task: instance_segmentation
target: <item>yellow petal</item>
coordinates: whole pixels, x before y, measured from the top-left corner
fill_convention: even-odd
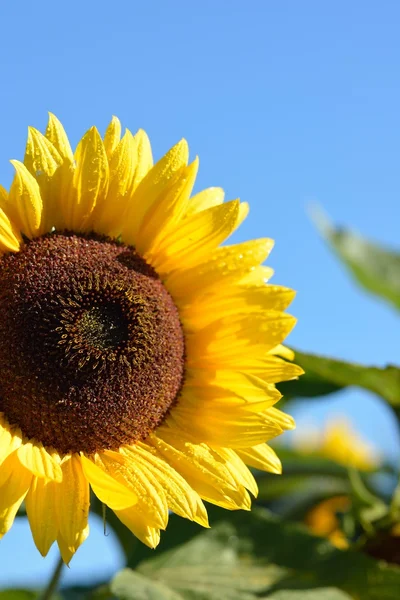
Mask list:
[[[129,244],[135,245],[138,231],[141,229],[144,217],[157,199],[161,193],[165,193],[169,185],[174,182],[177,175],[179,176],[181,169],[187,165],[188,159],[188,148],[186,140],[181,140],[147,173],[140,182],[135,191],[126,216],[126,224],[122,232],[122,236],[125,242]],[[149,157],[143,133],[142,131],[139,150],[139,163],[141,170],[148,166]]]
[[[222,459],[205,444],[194,444],[181,437],[178,430],[160,426],[157,431],[157,436],[152,435],[148,438],[147,442],[155,447],[160,456],[185,478],[191,487],[196,490],[201,497],[210,502],[231,510],[236,509],[250,509],[251,501],[246,489],[234,478]]]
[[[157,255],[151,258],[151,263],[159,273],[167,273],[174,269],[186,269],[203,261],[223,241],[232,233],[237,219],[239,208],[239,202],[234,200],[198,213],[191,217],[186,219],[175,229],[174,233],[164,239],[158,250]]]
[[[254,477],[236,451],[228,448],[214,447],[214,451],[226,461],[225,464],[232,474],[234,478],[238,481],[253,494],[256,498],[258,494],[258,487]]]
[[[280,460],[273,449],[266,444],[261,444],[250,448],[241,448],[236,451],[239,456],[241,457],[245,464],[257,469],[273,473],[282,474],[282,466]]]
[[[81,462],[84,474],[89,482],[94,492],[101,502],[109,506],[114,510],[122,510],[131,506],[137,503],[138,499],[137,495],[130,489],[123,485],[113,477],[107,473],[103,467],[97,466],[94,462],[81,454]]]
[[[58,222],[58,218],[57,213],[60,209],[58,199],[60,194],[60,190],[54,189],[54,175],[58,168],[60,168],[64,160],[50,141],[38,131],[33,128],[29,128],[28,133],[28,137],[24,161],[25,165],[38,182],[43,203],[42,222],[42,227],[41,229],[43,233],[50,231],[53,225]]]
[[[61,556],[65,564],[69,565],[70,562],[76,551],[76,549],[69,546],[67,543],[60,534],[57,538],[57,542]],[[89,534],[89,526],[87,526],[82,532],[77,543],[78,548],[87,538]]]
[[[0,412],[0,464],[13,452],[21,445],[22,439],[20,431],[15,428],[11,428],[8,423]]]
[[[239,206],[239,210],[237,220],[235,226],[235,230],[240,226],[247,217],[249,213],[250,208],[248,203],[246,202],[241,202]]]
[[[75,154],[76,167],[73,176],[72,185],[65,203],[65,222],[67,228],[78,232],[90,230],[91,224],[90,217],[97,202],[101,202],[107,192],[109,172],[108,161],[102,139],[96,128],[92,127],[83,137],[77,147]]]
[[[295,296],[295,292],[285,287],[272,285],[248,286],[244,287],[235,283],[225,285],[222,289],[215,288],[212,293],[201,295],[201,293],[189,304],[180,311],[181,318],[190,330],[197,330],[222,317],[242,313],[258,312],[269,310],[285,310]]]
[[[70,549],[65,541],[60,535],[57,540],[59,551],[63,561],[68,566],[74,554],[74,551]]]
[[[200,394],[216,388],[225,392],[229,392],[245,402],[245,407],[251,410],[256,409],[260,404],[264,404],[263,410],[274,405],[282,396],[273,384],[266,383],[263,379],[249,373],[244,373],[232,370],[220,370],[216,371],[196,369],[188,369],[186,376],[186,383],[182,391],[199,388]],[[215,401],[215,394],[212,400]]]
[[[80,457],[73,453],[70,457],[66,457],[62,463],[62,470],[63,476],[62,483],[57,487],[58,497],[58,503],[61,508],[59,515],[59,533],[70,549],[76,551],[80,544],[82,539],[82,533],[88,528],[88,517],[90,500],[89,497],[89,485],[87,480],[83,473],[81,463]]]
[[[47,139],[51,142],[60,155],[69,162],[72,163],[74,159],[73,154],[68,138],[64,129],[61,123],[53,113],[49,113],[48,123],[45,135]]]
[[[281,344],[279,344],[273,349],[271,351],[272,354],[278,355],[286,359],[287,360],[291,360],[291,361],[295,359],[295,352],[289,348]]]
[[[186,208],[185,213],[185,217],[189,217],[203,210],[222,204],[224,200],[224,190],[219,187],[210,187],[200,192],[192,197]]]
[[[104,138],[104,146],[107,156],[110,161],[113,154],[120,141],[121,133],[121,123],[117,117],[113,116],[110,123],[107,128]]]
[[[143,130],[139,129],[134,137],[137,145],[137,160],[134,179],[132,187],[132,192],[134,192],[140,183],[153,167],[153,160],[151,147],[149,139],[147,135]]]
[[[0,538],[9,531],[13,523],[15,516],[27,493],[32,480],[32,474],[20,464],[14,451],[2,464],[0,470],[1,481],[0,496]]]
[[[16,211],[14,216],[16,228],[20,231],[27,237],[31,239],[42,234],[42,215],[43,205],[39,186],[35,178],[29,172],[23,163],[15,160],[11,161],[16,171],[9,195],[9,203],[16,207]]]
[[[22,240],[19,230],[16,224],[19,220],[18,213],[16,205],[12,204],[10,201],[9,195],[3,186],[0,185],[0,208],[6,216],[5,224],[4,224],[7,229],[11,227],[13,234],[19,241],[23,241]]]
[[[148,256],[157,255],[157,248],[161,241],[169,235],[173,233],[182,217],[190,196],[197,175],[198,167],[198,159],[196,158],[194,162],[182,169],[181,175],[175,184],[170,187],[165,194],[161,194],[152,207],[148,211],[143,221],[142,228],[138,231],[136,241],[136,248],[142,254],[147,254]]]
[[[252,287],[257,286],[262,286],[268,283],[274,273],[273,269],[267,266],[263,265],[256,266],[243,276],[240,281],[240,285],[244,287],[248,286]]]
[[[53,175],[58,166],[62,164],[63,160],[59,153],[50,141],[37,130],[29,126],[28,131],[28,136],[24,160],[24,164],[32,175],[40,182],[40,178],[43,176],[49,176]]]
[[[250,241],[230,246],[225,246],[217,249],[202,263],[194,267],[186,269],[179,269],[175,272],[166,276],[166,285],[173,297],[183,302],[189,302],[200,293],[204,294],[232,280],[241,280],[248,272],[267,258],[273,246],[273,240],[265,238]]]
[[[4,209],[8,203],[8,193],[6,189],[1,185],[0,186],[0,208]]]
[[[128,129],[115,149],[110,160],[109,171],[109,186],[107,196],[103,196],[97,203],[93,213],[93,226],[95,231],[110,236],[117,235],[121,232],[124,222],[125,212],[127,209],[127,197],[132,187],[135,174],[137,155],[137,142]]]
[[[149,525],[158,528],[165,529],[168,521],[168,507],[163,489],[158,480],[154,478],[148,468],[142,463],[136,462],[133,458],[132,454],[127,455],[117,452],[106,450],[99,457],[103,468],[118,481],[132,491],[137,496],[138,500],[137,504],[146,517]]]
[[[292,416],[285,413],[275,407],[272,407],[265,411],[264,416],[274,422],[278,424],[284,430],[291,430],[295,429],[296,425],[294,420]]]
[[[12,224],[10,220],[4,211],[0,208],[0,253],[7,252],[18,252],[22,241],[22,239],[18,231]]]
[[[164,491],[169,509],[178,515],[197,522],[203,526],[208,527],[208,519],[206,510],[198,494],[191,488],[183,477],[178,473],[166,462],[156,456],[154,448],[145,444],[137,444],[130,446],[123,446],[120,451],[125,454],[133,460],[147,467],[153,479],[159,481]]]
[[[61,482],[62,478],[62,471],[60,466],[56,459],[51,455],[41,443],[25,442],[17,449],[17,456],[23,466],[30,471],[35,476]]]
[[[34,477],[30,488],[25,500],[26,510],[34,542],[42,556],[46,556],[51,546],[57,537],[58,531],[57,500],[57,488],[60,484],[42,478]]]
[[[181,432],[185,432],[200,443],[204,442],[208,444],[234,448],[248,447],[259,444],[280,435],[283,430],[279,423],[270,418],[266,413],[260,413],[249,411],[242,407],[228,404],[221,409],[221,405],[213,406],[213,402],[192,404],[184,397],[182,402],[172,409],[167,421],[169,424],[173,423]]]
[[[160,529],[149,526],[145,516],[138,506],[134,506],[124,510],[115,511],[117,516],[126,527],[144,544],[153,549],[159,544],[160,538]]]
[[[295,379],[304,373],[302,368],[292,363],[283,360],[270,354],[254,362],[251,368],[251,372],[268,382],[275,383]]]
[[[246,371],[259,364],[265,356],[267,352],[284,340],[294,326],[297,319],[281,311],[270,311],[225,317],[213,323],[196,333],[187,335],[186,343],[188,360],[188,367],[215,368],[216,364],[221,369],[234,368],[240,371]]]

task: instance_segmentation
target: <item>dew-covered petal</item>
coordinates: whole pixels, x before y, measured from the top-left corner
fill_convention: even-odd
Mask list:
[[[58,532],[57,486],[61,485],[53,481],[42,478],[34,477],[30,488],[25,500],[26,510],[34,542],[42,556],[46,556],[53,543],[57,538]]]
[[[53,113],[49,113],[49,117],[47,126],[45,134],[45,137],[50,141],[61,157],[71,163],[73,162],[74,158],[72,150],[66,133],[61,123]]]
[[[273,449],[265,443],[248,448],[241,448],[236,451],[245,464],[260,470],[278,474],[282,474],[282,465],[280,460]]]
[[[185,213],[185,217],[189,217],[203,210],[222,204],[224,200],[224,190],[219,187],[211,187],[201,191],[193,196],[192,197],[186,207]]]
[[[106,130],[104,138],[104,146],[107,156],[107,157],[110,162],[114,152],[120,142],[121,136],[121,124],[119,119],[115,116],[113,116]]]
[[[202,262],[232,233],[237,220],[239,208],[239,200],[234,200],[198,213],[189,218],[183,220],[173,233],[164,239],[158,248],[156,256],[151,256],[150,261],[159,273],[166,274],[177,269],[182,270]]]
[[[182,308],[180,312],[181,317],[187,327],[191,330],[198,330],[212,322],[221,318],[240,313],[255,313],[268,310],[281,311],[285,310],[295,296],[295,292],[291,289],[276,285],[242,286],[236,283],[229,285],[229,283],[220,289],[217,288],[208,294],[200,294],[193,301]]]
[[[13,225],[5,212],[0,207],[0,254],[4,252],[18,252],[22,241],[22,239],[17,229]]]
[[[81,455],[81,461],[84,474],[99,500],[114,510],[122,510],[137,503],[138,499],[137,495],[130,489],[118,481],[106,471],[103,465],[99,466],[91,460],[83,455]]]
[[[36,476],[56,481],[62,481],[62,471],[59,463],[53,455],[39,442],[23,442],[17,450],[17,456],[23,466]]]
[[[285,339],[296,323],[296,319],[290,315],[277,311],[269,311],[225,317],[212,323],[196,333],[187,335],[186,346],[188,361],[188,366],[196,368],[232,368],[242,371],[251,370],[252,366],[257,366],[270,350]]]
[[[163,489],[159,481],[153,477],[151,471],[143,462],[135,461],[132,453],[128,454],[106,450],[99,455],[97,461],[105,470],[109,474],[119,482],[133,492],[138,498],[137,504],[146,516],[148,524],[157,528],[165,529],[168,521],[168,507]]]
[[[0,538],[9,531],[14,521],[15,516],[27,493],[31,484],[32,478],[32,474],[20,464],[14,451],[1,465],[0,474]]]
[[[21,445],[22,439],[21,432],[15,428],[11,428],[6,420],[0,412],[0,464],[12,453]]]
[[[194,185],[198,169],[198,159],[196,158],[194,162],[183,168],[181,175],[174,185],[169,188],[165,194],[161,194],[150,210],[147,213],[140,230],[138,231],[136,241],[136,248],[143,255],[147,255],[150,262],[158,253],[158,248],[162,241],[173,233],[182,217]]]
[[[168,151],[164,157],[154,165],[142,179],[134,192],[126,216],[126,224],[122,232],[122,237],[125,243],[136,245],[137,235],[141,228],[146,214],[150,210],[161,194],[165,194],[169,186],[175,182],[180,175],[182,168],[188,165],[188,146],[186,140],[182,140]],[[144,164],[148,165],[149,157],[148,148],[146,148],[145,138],[143,135],[140,143],[139,154],[142,171]]]
[[[75,547],[70,547],[67,542],[60,534],[57,538],[57,542],[59,549],[60,553],[64,563],[68,566],[76,551]],[[76,548],[83,544],[83,543],[87,538],[89,534],[89,524],[81,533],[76,543]]]
[[[15,227],[27,237],[31,239],[36,237],[42,234],[42,220],[43,204],[38,183],[28,170],[23,163],[15,160],[11,161],[16,171],[10,190],[9,197],[9,204],[13,206],[15,210],[12,216]]]
[[[69,457],[67,456],[62,463],[62,473],[63,477],[62,482],[57,488],[58,498],[57,498],[60,509],[58,520],[59,522],[59,533],[70,549],[76,551],[81,542],[83,533],[88,528],[88,517],[90,501],[89,496],[89,484],[83,472],[81,462],[79,455],[73,454]]]
[[[197,522],[206,527],[208,526],[207,512],[199,496],[189,485],[183,477],[164,460],[160,459],[156,454],[154,448],[144,443],[139,443],[129,446],[123,446],[120,451],[132,459],[131,460],[139,463],[146,467],[151,474],[152,480],[156,480],[160,482],[164,491],[169,509],[180,516]]]
[[[156,548],[160,541],[160,529],[155,527],[149,526],[146,515],[140,508],[138,505],[126,509],[114,511],[115,513],[121,521],[140,541],[152,549]]]
[[[244,487],[233,476],[224,463],[225,461],[219,456],[206,444],[198,444],[188,441],[177,428],[162,426],[157,429],[156,434],[149,437],[147,442],[155,447],[160,456],[184,477],[191,487],[197,491],[202,499],[229,509],[242,509],[249,510],[251,505],[250,497]]]
[[[64,214],[66,228],[78,232],[89,231],[92,225],[90,220],[93,210],[97,202],[101,202],[103,198],[107,193],[109,177],[109,170],[108,161],[101,136],[95,127],[92,127],[79,142],[74,156],[76,164],[69,193],[65,199]]]
[[[239,280],[267,258],[273,246],[273,241],[267,238],[262,238],[230,246],[223,246],[210,253],[205,260],[196,266],[187,268],[177,267],[176,271],[165,275],[165,284],[175,299],[184,305],[189,303],[200,294],[203,295],[232,280]]]

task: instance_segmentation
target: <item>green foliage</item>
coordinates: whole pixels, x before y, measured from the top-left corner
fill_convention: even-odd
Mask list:
[[[37,592],[32,591],[28,590],[18,589],[9,589],[0,591],[0,600],[34,600],[38,598]]]
[[[349,600],[351,597],[347,594],[334,588],[320,588],[315,590],[288,590],[275,592],[267,597],[271,600]]]
[[[340,600],[351,597],[367,600],[397,600],[400,587],[400,569],[381,564],[358,552],[337,550],[325,539],[312,536],[304,526],[283,520],[264,509],[255,509],[251,512],[241,512],[227,513],[214,507],[210,512],[213,527],[194,536],[191,524],[173,515],[160,548],[153,551],[145,548],[137,557],[133,564],[135,571],[126,568],[113,579],[109,590],[120,600],[220,600],[254,600],[258,598],[307,598]],[[177,531],[181,540],[186,539],[182,544],[173,544]]]
[[[340,390],[348,386],[357,386],[375,393],[383,398],[394,407],[400,407],[400,368],[393,366],[388,366],[384,368],[370,367],[306,353],[295,350],[295,362],[305,370],[305,374],[297,380],[279,384],[280,391],[288,398],[309,398],[326,395]]]
[[[400,253],[383,248],[344,228],[333,227],[325,215],[317,214],[316,222],[322,234],[357,281],[363,288],[388,302],[400,310]]]

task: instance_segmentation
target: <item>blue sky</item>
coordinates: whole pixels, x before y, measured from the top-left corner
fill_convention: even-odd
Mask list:
[[[352,227],[364,235],[392,247],[399,247],[400,183],[398,172],[400,145],[400,43],[398,33],[400,5],[396,0],[359,0],[334,2],[273,0],[183,2],[179,0],[58,2],[44,0],[33,3],[17,1],[0,4],[1,37],[0,42],[0,182],[8,186],[13,174],[9,158],[22,158],[28,124],[44,129],[49,109],[63,121],[73,143],[94,123],[103,132],[112,114],[116,114],[129,129],[146,128],[157,158],[183,136],[188,139],[193,157],[200,155],[198,189],[212,185],[224,186],[228,198],[240,197],[251,204],[251,214],[236,236],[236,240],[267,235],[277,241],[269,262],[276,270],[275,281],[292,287],[299,291],[291,310],[300,320],[288,342],[301,349],[379,365],[399,361],[400,318],[388,307],[358,290],[317,234],[306,210],[311,203],[319,202],[335,222]],[[399,451],[399,441],[389,413],[373,396],[352,389],[326,403],[316,402],[293,409],[301,427],[309,420],[320,423],[334,413],[346,411],[357,428],[392,457]],[[19,581],[10,561],[16,549],[24,552],[27,577],[39,577],[51,567],[51,559],[44,561],[35,552],[22,522],[0,544],[0,584]],[[113,557],[106,554],[110,538],[103,538],[100,529],[90,548],[102,547],[99,555],[111,569]],[[68,577],[77,577],[91,554],[81,550]]]

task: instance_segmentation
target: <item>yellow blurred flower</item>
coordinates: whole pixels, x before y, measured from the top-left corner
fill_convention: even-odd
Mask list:
[[[354,467],[362,471],[370,471],[376,468],[380,462],[380,456],[371,444],[365,440],[354,430],[346,419],[342,418],[331,421],[323,430],[310,429],[308,430],[302,430],[295,438],[294,446],[299,453],[306,454],[314,454],[331,460],[346,467]]]
[[[328,538],[334,546],[340,549],[346,549],[349,545],[348,541],[340,526],[340,521],[338,517],[338,513],[343,513],[348,511],[351,506],[351,499],[347,496],[343,495],[330,498],[320,503],[308,512],[305,518],[305,523],[315,535]]]

